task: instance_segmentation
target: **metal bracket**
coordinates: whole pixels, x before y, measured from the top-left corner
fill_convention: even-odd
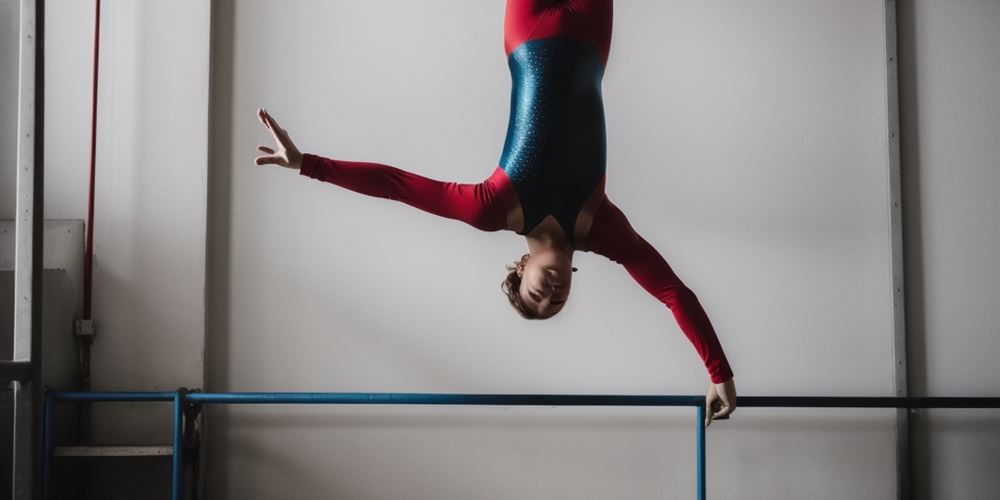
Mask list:
[[[0,361],[0,381],[6,384],[12,381],[24,382],[29,380],[31,376],[31,363],[23,361],[5,361]]]
[[[74,324],[74,335],[78,337],[90,338],[90,339],[94,338],[96,332],[95,327],[95,322],[91,319],[77,319]]]

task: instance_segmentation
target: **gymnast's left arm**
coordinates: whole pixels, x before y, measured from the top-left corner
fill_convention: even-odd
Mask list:
[[[712,383],[707,396],[708,418],[706,425],[712,420],[728,418],[736,406],[736,394],[732,371],[717,335],[708,317],[694,293],[683,283],[656,249],[636,232],[620,209],[606,198],[595,213],[587,241],[588,249],[621,264],[637,283],[671,310],[681,330],[693,345],[705,364]]]

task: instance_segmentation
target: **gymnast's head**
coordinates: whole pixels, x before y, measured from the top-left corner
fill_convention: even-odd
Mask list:
[[[512,307],[525,319],[549,319],[563,309],[569,294],[573,271],[577,270],[571,266],[571,260],[564,255],[554,252],[553,253],[526,254],[512,264],[507,266],[508,273],[500,288],[506,295]]]

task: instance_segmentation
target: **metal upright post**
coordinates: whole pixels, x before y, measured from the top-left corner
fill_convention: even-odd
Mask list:
[[[900,154],[897,42],[896,0],[884,0],[886,85],[888,137],[887,135],[890,226],[890,249],[892,276],[891,298],[893,311],[893,378],[894,396],[902,398],[910,397],[908,389],[906,310],[905,306],[902,189]],[[897,410],[896,441],[897,473],[897,499],[904,500],[912,497],[910,435],[910,417],[913,410],[902,408]]]
[[[697,496],[698,500],[706,500],[706,443],[705,420],[706,408],[704,403],[696,405],[697,410],[696,414],[697,418]]]
[[[182,388],[174,393],[173,422],[173,446],[172,469],[172,500],[180,500],[182,497],[182,476],[183,470],[182,466],[183,444],[183,413],[187,389]]]
[[[54,441],[52,416],[54,399],[53,394],[47,387],[43,391],[44,395],[43,412],[43,448],[42,481],[41,488],[43,500],[48,500],[50,497],[50,487],[52,476],[52,462],[54,445]]]
[[[20,6],[19,45],[18,126],[15,246],[15,285],[13,362],[28,363],[30,373],[26,379],[13,382],[14,394],[14,442],[12,495],[15,500],[29,500],[41,491],[41,430],[38,424],[41,419],[41,304],[43,201],[43,173],[44,5],[43,0],[21,0]]]

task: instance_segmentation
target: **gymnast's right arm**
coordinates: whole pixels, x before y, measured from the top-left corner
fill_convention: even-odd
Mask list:
[[[266,111],[260,110],[259,115],[262,122],[272,133],[279,147],[278,152],[266,147],[260,151],[271,154],[257,159],[258,164],[274,163],[291,168],[298,168],[301,175],[333,184],[363,194],[399,201],[435,215],[462,221],[484,231],[495,231],[507,228],[507,208],[511,201],[513,187],[501,169],[497,168],[488,180],[475,184],[464,184],[434,180],[394,167],[377,163],[334,160],[311,154],[300,154],[284,130],[280,128]]]

